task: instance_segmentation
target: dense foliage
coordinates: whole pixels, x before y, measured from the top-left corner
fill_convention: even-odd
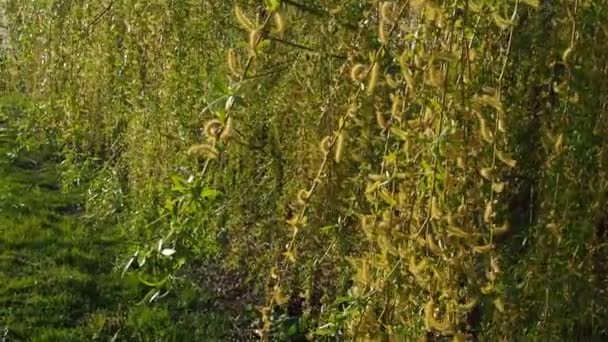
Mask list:
[[[608,1],[462,0],[445,1],[298,0],[120,0],[96,1],[40,0],[5,2],[11,44],[2,57],[3,89],[26,95],[31,102],[19,120],[19,144],[34,150],[47,140],[61,147],[63,185],[67,190],[86,184],[83,220],[120,227],[125,246],[120,255],[123,276],[136,278],[143,290],[138,306],[167,307],[175,324],[197,324],[203,311],[218,315],[219,330],[235,339],[384,339],[449,337],[456,340],[536,337],[544,340],[607,337],[608,305],[606,266],[608,259],[607,95]],[[211,331],[192,330],[192,339],[210,338]],[[171,338],[159,330],[144,338]]]

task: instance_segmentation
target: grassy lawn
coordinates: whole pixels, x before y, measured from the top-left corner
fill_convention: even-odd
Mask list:
[[[117,234],[112,227],[97,227],[83,224],[79,216],[80,211],[78,194],[61,192],[56,166],[51,151],[42,150],[32,153],[16,152],[13,136],[6,117],[0,127],[0,323],[1,333],[20,340],[76,340],[89,339],[112,327],[111,320],[120,318],[121,305],[127,304],[126,296],[136,289],[112,273],[117,253]]]

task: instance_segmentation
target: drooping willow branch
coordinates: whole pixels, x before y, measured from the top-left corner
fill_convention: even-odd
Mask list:
[[[99,21],[111,10],[114,4],[114,0],[110,0],[109,4],[87,25],[84,31],[90,33],[90,32]]]

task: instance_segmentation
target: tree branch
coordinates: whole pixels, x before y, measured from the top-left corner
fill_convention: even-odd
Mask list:
[[[114,0],[110,0],[110,1],[107,7],[102,10],[93,20],[89,23],[85,29],[85,33],[86,31],[90,31],[93,27],[95,25],[101,20],[104,15],[110,11],[113,6],[114,2]]]

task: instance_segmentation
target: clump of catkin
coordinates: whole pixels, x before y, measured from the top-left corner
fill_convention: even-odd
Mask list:
[[[367,76],[366,67],[361,64],[357,64],[352,67],[350,75],[352,80],[356,82],[363,82]]]

